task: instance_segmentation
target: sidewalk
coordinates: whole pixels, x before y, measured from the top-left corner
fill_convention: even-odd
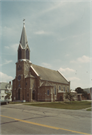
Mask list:
[[[86,117],[84,118],[88,117],[86,118],[91,118],[91,111],[80,110],[76,110],[62,109],[51,108],[43,107],[39,107],[31,106],[23,105],[19,104],[19,105],[10,104],[10,105],[5,106],[5,108],[15,109],[19,109],[23,111],[28,112],[31,114],[31,113],[34,114],[44,115],[48,116],[46,115],[53,116],[58,116],[62,117],[62,113],[64,115],[65,114],[66,116],[66,114],[71,116],[72,117]],[[3,105],[2,107],[4,107]]]

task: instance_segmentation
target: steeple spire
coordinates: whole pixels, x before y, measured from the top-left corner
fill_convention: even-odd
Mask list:
[[[30,60],[30,48],[29,48],[26,34],[25,25],[25,18],[23,21],[23,27],[22,31],[19,45],[18,50],[18,60],[27,59],[25,60]]]
[[[25,48],[28,42],[27,39],[25,27],[25,19],[23,19],[23,27],[21,36],[20,40],[20,44],[21,44],[23,48]]]

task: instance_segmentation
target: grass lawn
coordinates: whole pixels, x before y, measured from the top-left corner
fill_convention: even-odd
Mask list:
[[[85,101],[72,101],[70,102],[60,102],[46,103],[41,103],[43,102],[33,104],[31,103],[32,104],[27,104],[27,103],[24,105],[28,105],[40,107],[47,107],[51,108],[64,109],[70,109],[74,110],[83,109],[90,107],[91,107],[91,102]]]
[[[9,104],[24,104],[25,102],[13,102],[9,102]],[[30,103],[32,102],[27,102],[25,103]]]
[[[91,111],[91,107],[90,109],[85,110],[87,111]]]

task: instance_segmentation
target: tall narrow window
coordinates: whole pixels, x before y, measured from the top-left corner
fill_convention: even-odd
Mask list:
[[[18,91],[18,100],[20,100],[20,88]]]
[[[65,93],[65,86],[63,89]]]
[[[61,86],[59,86],[59,90],[61,90]]]
[[[21,59],[21,49],[19,47],[18,54],[18,60]]]
[[[49,95],[49,90],[47,90],[47,95]]]
[[[69,92],[69,88],[67,88],[68,93]]]
[[[56,85],[54,88],[54,93],[56,96]]]
[[[29,50],[27,48],[26,53],[26,59],[29,59]]]

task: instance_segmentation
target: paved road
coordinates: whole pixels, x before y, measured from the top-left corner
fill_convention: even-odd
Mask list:
[[[5,105],[1,106],[1,134],[91,134],[91,121],[92,117],[91,116],[91,112],[82,110],[74,110],[56,109],[46,108],[36,107],[24,105],[16,105],[8,104],[10,105]]]

